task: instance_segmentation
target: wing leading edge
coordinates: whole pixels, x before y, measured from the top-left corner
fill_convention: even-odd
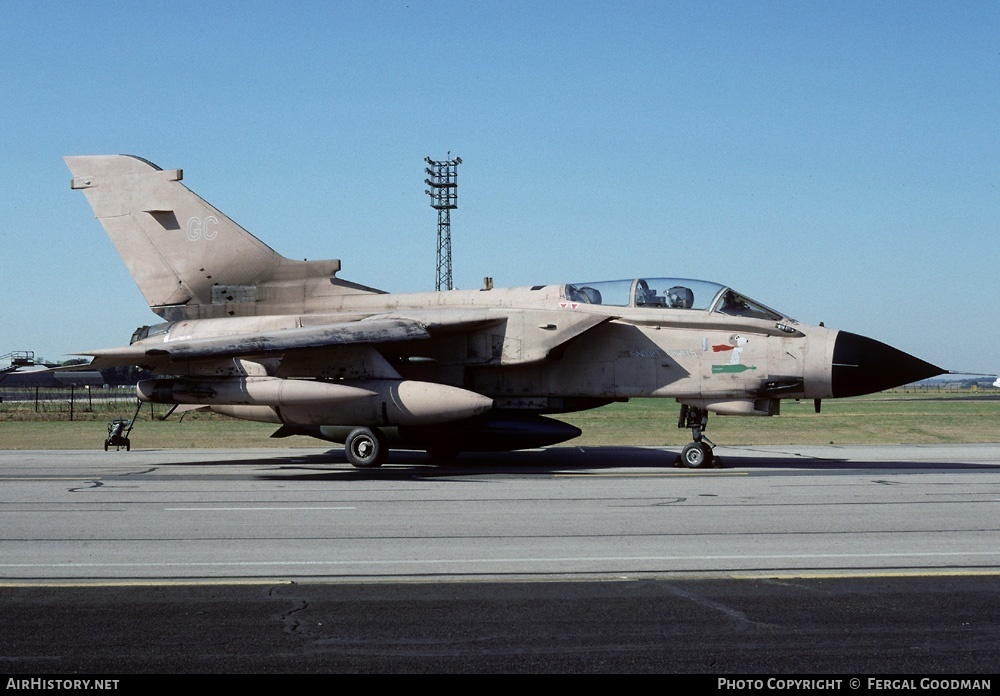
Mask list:
[[[90,351],[81,354],[94,356],[93,366],[100,367],[135,365],[157,365],[165,363],[232,358],[254,358],[280,356],[291,352],[350,345],[364,345],[429,339],[430,335],[426,328],[418,322],[399,319],[374,319],[368,320],[330,323],[314,326],[231,334],[207,337],[172,337],[170,333],[123,347]]]

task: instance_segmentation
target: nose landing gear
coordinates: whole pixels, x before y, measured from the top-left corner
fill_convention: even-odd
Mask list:
[[[691,468],[712,468],[721,466],[721,461],[714,453],[714,444],[703,433],[707,427],[708,413],[702,409],[682,404],[677,428],[691,428],[693,442],[685,446],[677,459],[676,465]]]

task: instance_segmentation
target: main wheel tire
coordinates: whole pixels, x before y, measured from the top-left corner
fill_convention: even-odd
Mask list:
[[[382,465],[386,460],[388,453],[384,437],[378,429],[357,428],[348,435],[345,444],[345,452],[350,463],[357,468],[376,468]]]
[[[710,447],[703,443],[690,443],[682,449],[681,458],[681,462],[688,468],[707,468],[712,466],[713,460],[713,455]]]

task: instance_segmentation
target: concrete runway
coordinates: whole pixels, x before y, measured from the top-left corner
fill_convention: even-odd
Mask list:
[[[702,472],[671,467],[676,452],[642,448],[567,448],[463,458],[449,466],[434,465],[423,454],[399,452],[380,471],[353,470],[339,450],[0,451],[0,672],[11,674],[87,674],[283,672],[627,672],[729,674],[991,674],[1000,654],[1000,444],[903,447],[781,447],[719,448],[726,468]]]

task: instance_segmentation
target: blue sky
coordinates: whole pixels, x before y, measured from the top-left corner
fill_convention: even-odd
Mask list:
[[[60,360],[75,351],[124,344],[136,326],[156,322],[80,192],[71,191],[63,155],[128,153],[185,172],[184,183],[287,257],[342,259],[345,279],[399,292],[434,289],[436,217],[424,192],[424,156],[461,155],[459,209],[452,216],[455,284],[476,288],[487,275],[503,286],[647,276],[699,277],[729,285],[798,319],[869,335],[949,369],[994,372],[1000,369],[1000,190],[1000,5],[994,2],[677,2],[195,2],[42,2],[6,1],[0,31],[0,147],[3,181],[0,210],[4,300],[0,305],[0,353],[25,349]]]

